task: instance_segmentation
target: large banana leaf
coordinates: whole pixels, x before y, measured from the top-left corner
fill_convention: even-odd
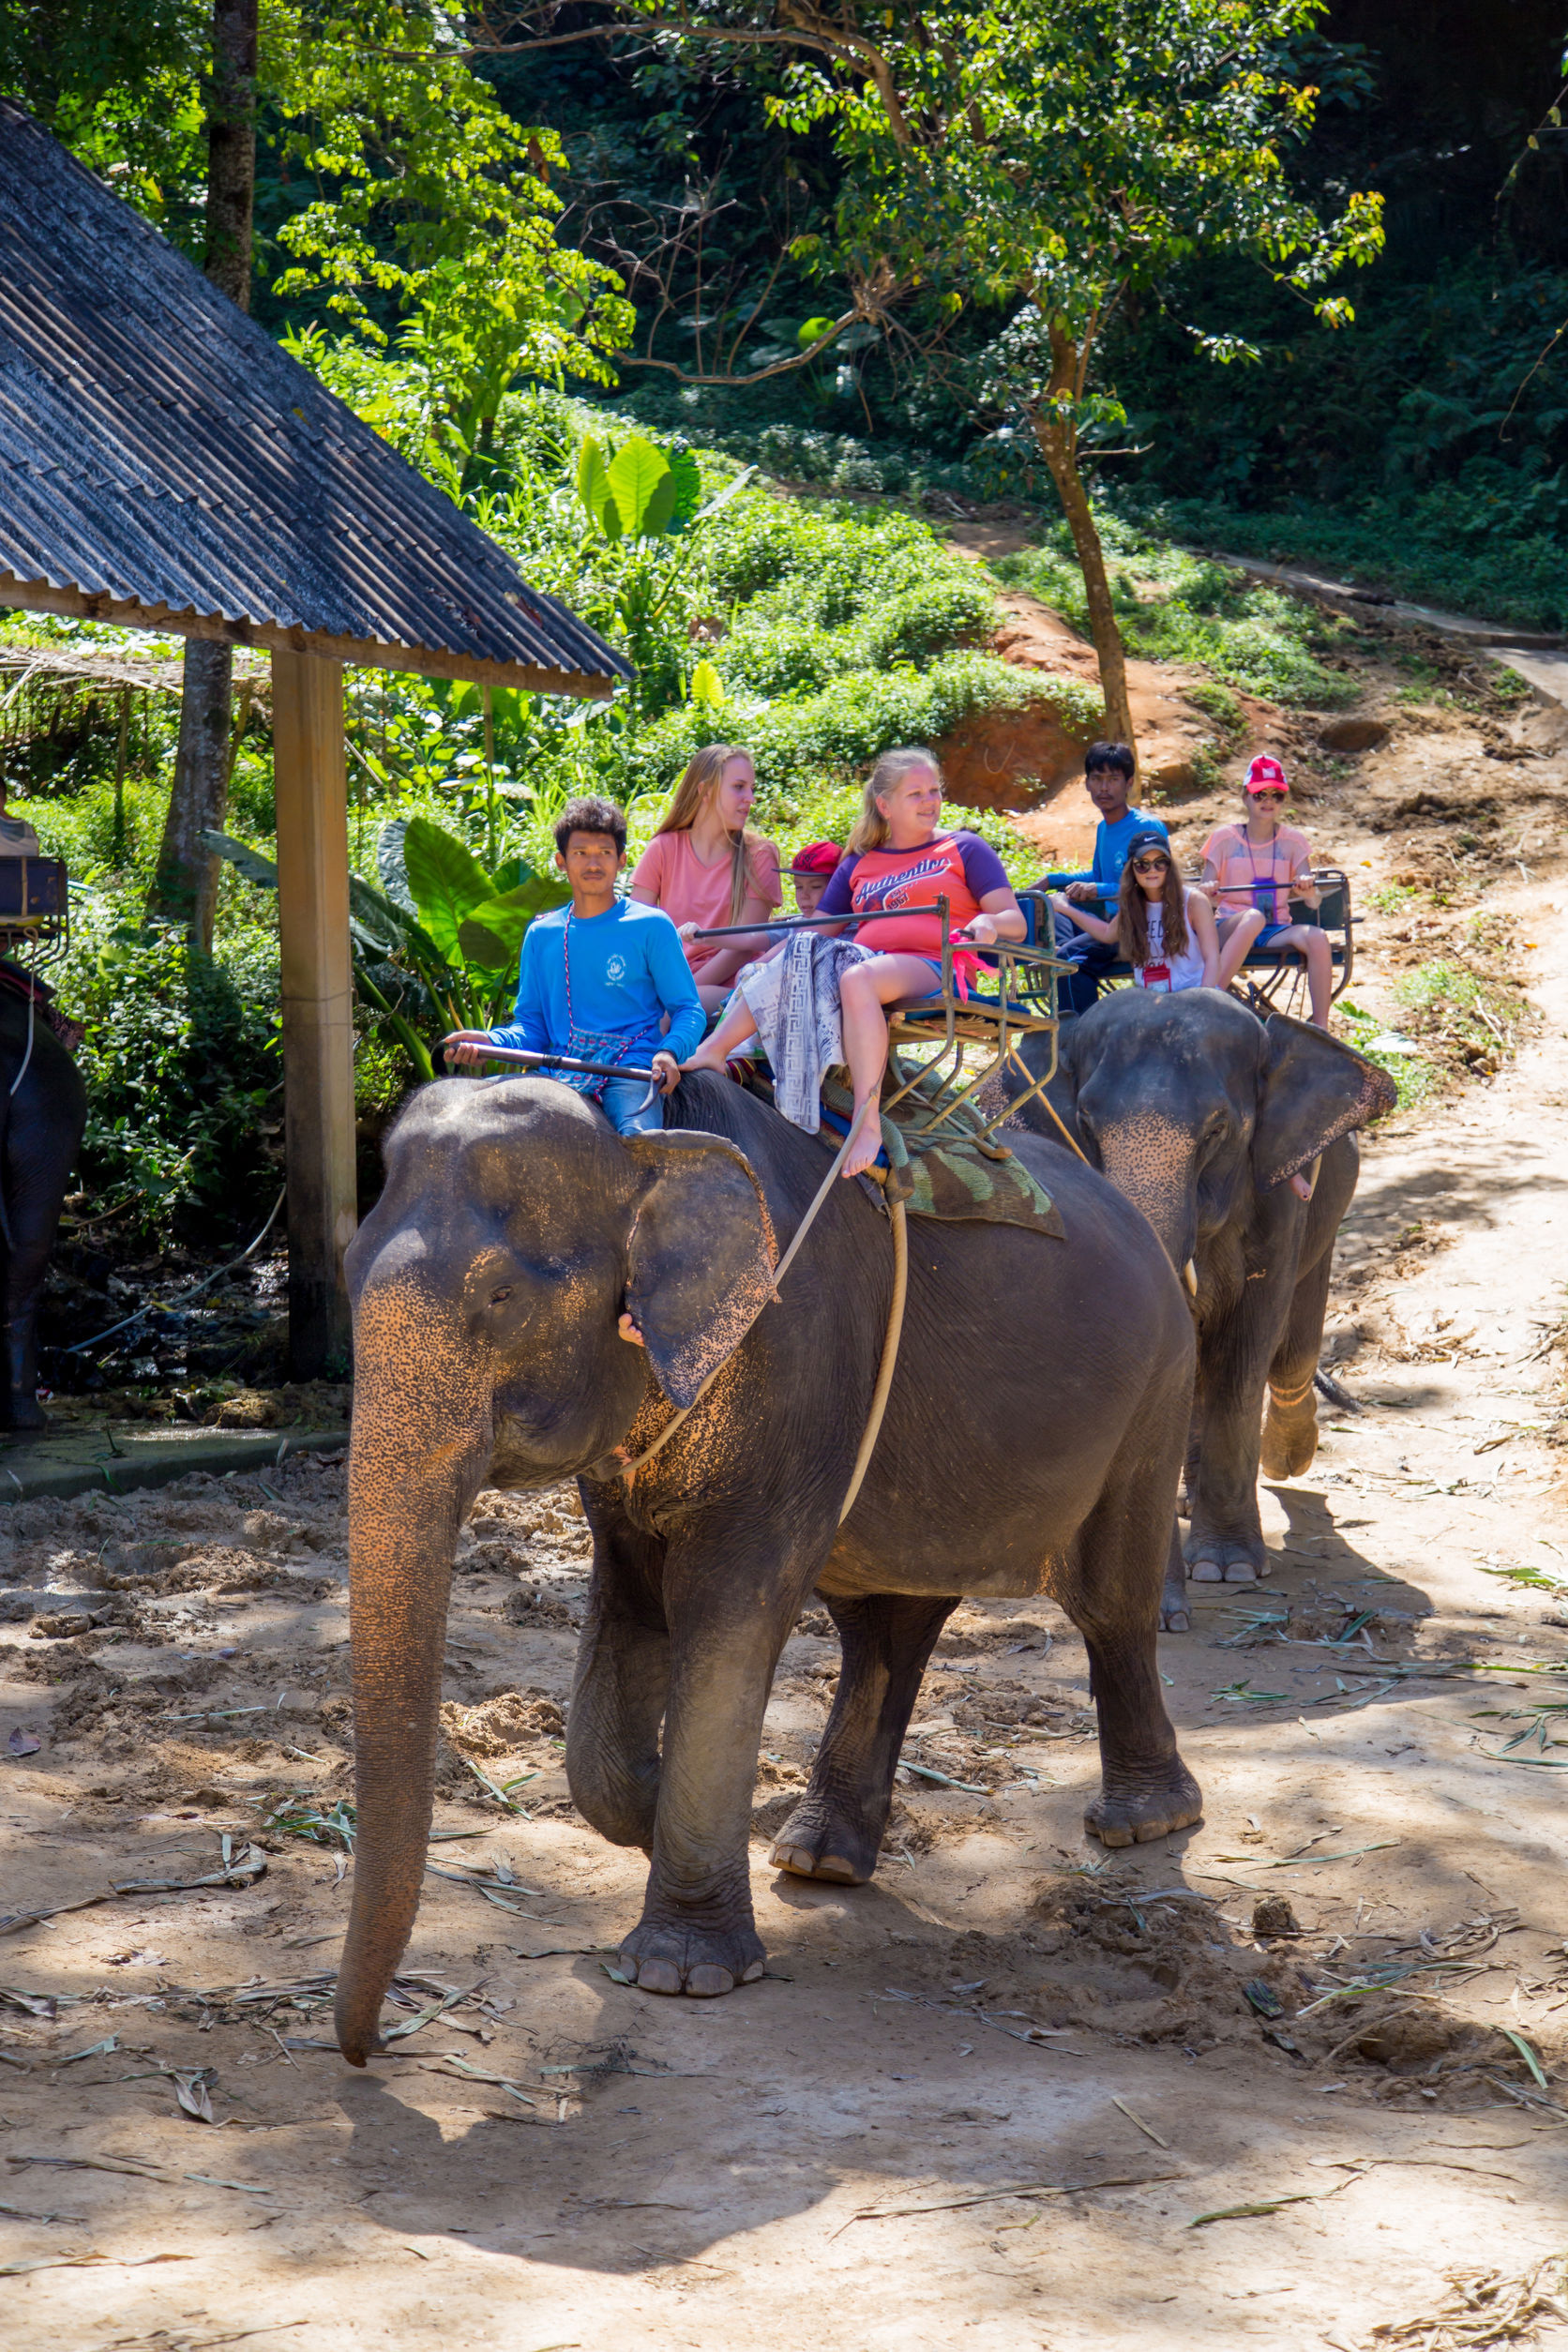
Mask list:
[[[459,928],[459,942],[466,959],[490,971],[515,971],[526,930],[536,915],[565,903],[570,894],[563,881],[530,875],[511,889],[490,897],[473,910]]]
[[[455,963],[460,957],[459,929],[474,909],[495,895],[493,882],[464,844],[429,819],[417,816],[407,822],[403,837],[403,857],[408,884],[426,929],[443,955]]]
[[[397,818],[384,824],[378,837],[376,852],[377,868],[387,895],[410,914],[416,914],[417,909],[408,883],[404,861],[404,838],[409,820]]]
[[[634,436],[623,445],[609,466],[608,484],[617,507],[623,530],[628,536],[662,536],[676,508],[677,480],[664,453],[649,441]]]
[[[595,440],[585,439],[580,454],[577,475],[577,487],[582,503],[608,540],[617,540],[623,535],[619,505],[611,485],[609,472],[602,450]]]

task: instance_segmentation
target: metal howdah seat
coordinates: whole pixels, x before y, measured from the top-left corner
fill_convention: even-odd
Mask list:
[[[1342,868],[1313,868],[1310,880],[1320,895],[1316,910],[1296,899],[1289,901],[1289,922],[1321,928],[1329,935],[1333,975],[1331,1002],[1337,1001],[1350,984],[1354,965],[1353,925],[1349,879]],[[1306,999],[1305,957],[1296,947],[1253,946],[1231,990],[1259,1012],[1280,1011],[1294,1016]],[[1028,911],[1032,941],[1038,922],[1051,916],[1046,889],[1063,886],[1060,879],[1049,876],[1018,897]],[[1131,978],[1131,966],[1121,960],[1093,967],[1094,977],[1103,985],[1127,985]],[[1115,900],[1103,897],[1094,903],[1094,911],[1108,918]],[[1196,886],[1197,876],[1187,878]]]
[[[942,933],[942,985],[928,995],[897,1001],[888,1006],[893,1087],[882,1098],[885,1112],[919,1088],[923,1097],[931,1101],[941,1086],[940,1103],[917,1132],[927,1132],[943,1124],[1009,1064],[1025,1082],[1025,1091],[988,1117],[978,1131],[984,1137],[1043,1091],[1055,1072],[1059,1016],[1057,997],[1058,975],[1069,968],[1037,942],[1035,917],[1025,902],[1026,940],[979,947],[960,939],[959,950],[977,955],[988,976],[960,991],[955,968],[949,901],[942,896],[935,902]],[[1018,1049],[1025,1035],[1048,1033],[1051,1045],[1047,1069],[1037,1074],[1024,1064]],[[912,1068],[897,1057],[897,1048],[938,1048]],[[969,1045],[982,1048],[979,1072],[960,1084]]]
[[[976,1126],[965,1122],[967,1140],[984,1138],[1022,1105],[1042,1093],[1056,1070],[1057,975],[1071,969],[1037,941],[1035,912],[1027,898],[1019,898],[1026,917],[1026,941],[978,947],[951,934],[949,899],[944,895],[920,912],[939,914],[942,942],[940,984],[926,995],[897,1001],[887,1007],[891,1048],[882,1100],[883,1112],[915,1094],[930,1115],[904,1115],[909,1133],[924,1134],[942,1126],[1009,1063],[1025,1083],[1022,1095],[995,1108]],[[817,929],[838,932],[907,917],[911,910],[897,909],[870,914],[799,917],[761,925],[715,927],[697,931],[695,937],[710,940]],[[1025,1066],[1018,1049],[1025,1035],[1047,1033],[1052,1040],[1048,1067],[1038,1075]],[[954,964],[955,948],[978,956],[986,975],[962,991]],[[983,1064],[972,1078],[965,1074],[965,1048],[980,1046]],[[898,1048],[922,1049],[918,1059],[899,1054]]]
[[[69,938],[68,872],[64,861],[35,854],[8,854],[0,841],[0,956],[18,957],[35,968],[63,954]]]

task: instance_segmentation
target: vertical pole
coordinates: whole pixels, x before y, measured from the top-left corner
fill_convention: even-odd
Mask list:
[[[272,658],[289,1240],[290,1357],[293,1378],[304,1380],[348,1373],[351,1322],[341,1261],[356,1225],[355,1159],[345,752],[342,665],[336,661],[278,649]]]

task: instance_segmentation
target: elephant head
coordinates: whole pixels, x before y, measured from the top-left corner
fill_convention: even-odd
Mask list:
[[[657,1405],[686,1406],[739,1346],[772,1292],[775,1243],[761,1187],[744,1153],[719,1137],[686,1131],[618,1138],[593,1106],[557,1082],[529,1078],[485,1085],[448,1079],[421,1090],[385,1144],[386,1188],[351,1246],[347,1269],[354,1319],[355,1394],[349,1484],[357,1831],[353,1908],[339,1984],[336,2028],[345,2057],[360,2066],[378,2044],[379,2010],[418,1908],[431,1811],[439,1696],[452,1556],[459,1527],[492,1465],[507,1485],[541,1485],[596,1467],[612,1476],[645,1407],[649,1439],[669,1416]],[[628,1345],[617,1326],[628,1310],[644,1345]]]
[[[1237,1001],[1213,990],[1197,989],[1168,996],[1126,989],[1103,999],[1071,1026],[1063,1045],[1061,1068],[1086,1153],[1147,1216],[1178,1269],[1185,1269],[1211,1235],[1242,1230],[1250,1220],[1250,1195],[1265,1194],[1314,1163],[1333,1143],[1393,1107],[1396,1091],[1386,1073],[1320,1030],[1276,1014],[1262,1023]]]

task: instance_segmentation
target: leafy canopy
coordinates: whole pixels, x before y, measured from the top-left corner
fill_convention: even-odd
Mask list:
[[[471,447],[519,371],[559,382],[565,373],[611,383],[610,355],[627,340],[636,321],[615,274],[556,238],[561,204],[549,180],[566,159],[554,131],[520,125],[466,62],[446,12],[428,0],[264,0],[262,81],[288,126],[284,154],[303,163],[323,192],[282,224],[278,236],[295,260],[276,284],[281,295],[324,291],[327,307],[354,336],[376,347],[389,339],[378,315],[390,303],[403,315],[402,345],[445,387],[452,421]]]
[[[1325,287],[1343,264],[1369,261],[1380,248],[1380,199],[1352,193],[1336,218],[1322,219],[1290,184],[1283,158],[1311,128],[1318,91],[1308,74],[1324,0],[1033,0],[973,10],[965,0],[923,0],[923,6],[859,11],[876,64],[799,57],[771,110],[796,130],[827,121],[847,173],[838,219],[843,254],[864,283],[921,291],[942,309],[1012,302],[1020,293],[1077,345],[1088,340],[1118,294],[1153,285],[1200,249],[1248,252],[1302,294],[1328,324],[1348,323],[1351,308]],[[1219,340],[1215,357],[1244,355]]]

